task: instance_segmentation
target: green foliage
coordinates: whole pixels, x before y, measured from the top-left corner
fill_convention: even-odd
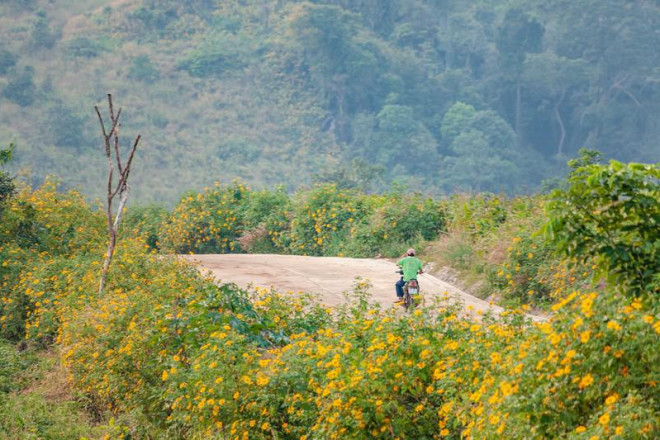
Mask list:
[[[245,231],[240,239],[241,248],[250,253],[285,253],[288,249],[289,243],[286,234],[290,225],[290,218],[293,212],[293,202],[282,186],[277,188],[273,191],[251,191],[246,199],[243,215]]]
[[[442,232],[446,231],[446,208],[444,204],[418,195],[406,196],[393,194],[374,199],[372,210],[369,215],[364,217],[351,232],[351,240],[347,243],[345,254],[353,256],[366,257],[377,255],[393,258],[399,257],[410,247],[422,248],[426,242],[436,240]]]
[[[213,32],[204,36],[198,47],[191,52],[184,61],[180,62],[180,67],[184,69],[194,76],[205,77],[216,77],[221,75],[226,72],[230,72],[240,69],[244,63],[243,59],[247,55],[248,45],[244,38],[225,31]]]
[[[377,162],[391,168],[398,166],[402,167],[406,172],[413,174],[424,174],[436,168],[438,162],[434,160],[436,156],[436,142],[423,124],[416,120],[413,109],[409,106],[393,105],[385,105],[376,116],[379,137],[377,144],[371,145],[372,153],[366,157],[375,157]]]
[[[436,239],[447,223],[444,204],[418,195],[391,194],[387,196],[367,195],[355,189],[340,188],[334,183],[319,183],[311,189],[289,196],[281,186],[273,190],[252,191],[239,184],[228,187],[218,185],[199,194],[191,193],[181,201],[159,233],[162,238],[151,238],[163,242],[163,249],[170,251],[199,253],[214,252],[287,253],[311,255],[368,257],[380,254],[395,258],[411,246],[422,246],[425,242]]]
[[[53,439],[90,438],[99,438],[104,435],[117,435],[121,433],[121,427],[107,426],[92,426],[91,417],[86,413],[82,404],[67,396],[67,386],[63,371],[51,353],[35,351],[32,347],[19,351],[15,346],[0,340],[0,437],[10,439],[45,438]]]
[[[130,207],[122,220],[121,225],[122,230],[127,232],[134,237],[141,237],[151,250],[160,250],[160,235],[165,223],[169,218],[170,213],[163,207],[158,205],[147,205],[143,206]]]
[[[342,243],[346,241],[352,225],[361,220],[367,213],[362,197],[355,191],[338,189],[334,184],[318,185],[306,193],[300,194],[295,209],[295,214],[290,227],[290,247],[293,253],[307,255],[337,255],[341,250]]]
[[[1,218],[5,203],[14,195],[15,185],[12,177],[0,169],[0,218]],[[11,143],[8,149],[0,149],[0,168],[12,159],[14,147]]]
[[[383,183],[382,175],[386,169],[381,165],[376,165],[369,163],[363,159],[357,158],[352,160],[350,164],[338,164],[335,166],[328,166],[314,176],[315,183],[333,183],[340,189],[354,189],[368,193],[373,191],[374,189],[382,187]]]
[[[560,251],[585,263],[593,263],[597,268],[596,276],[603,277],[621,293],[636,295],[658,293],[660,289],[658,275],[660,271],[660,172],[658,165],[628,164],[612,161],[606,166],[593,164],[574,169],[569,178],[569,189],[554,191],[548,209],[549,220],[545,231]]]
[[[10,74],[8,82],[3,90],[3,96],[7,99],[23,107],[30,106],[35,100],[37,91],[34,79],[34,68],[30,66],[25,66],[22,71],[16,70]]]
[[[491,110],[478,111],[470,105],[457,102],[444,115],[441,132],[450,154],[445,160],[446,166],[444,180],[448,186],[455,186],[461,190],[484,191],[488,189],[496,189],[510,192],[514,189],[511,183],[525,181],[522,171],[518,166],[523,160],[517,153],[515,134],[509,124]]]
[[[162,233],[161,243],[164,249],[179,253],[216,253],[231,252],[241,250],[238,241],[243,229],[242,207],[249,190],[242,183],[236,182],[230,186],[222,186],[217,182],[214,187],[200,193],[186,195],[174,210],[169,222],[165,226]]]
[[[480,194],[472,196],[453,196],[451,203],[450,216],[451,228],[457,230],[466,231],[471,237],[482,237],[494,233],[500,225],[504,223],[509,215],[506,208],[502,202],[504,198],[490,194]]]
[[[657,398],[658,351],[653,348],[653,341],[657,339],[660,328],[657,319],[657,301],[646,302],[597,293],[579,295],[576,291],[555,307],[556,316],[530,334],[525,342],[508,354],[518,367],[505,370],[484,396],[482,402],[489,401],[480,420],[484,421],[474,433],[476,438],[494,438],[501,421],[506,427],[507,436],[514,438],[529,438],[529,432],[535,432],[534,438],[563,437],[571,438],[592,437],[652,439],[660,428],[658,416],[660,409]]]
[[[21,389],[25,385],[26,377],[21,377],[20,373],[24,372],[30,365],[34,363],[34,356],[30,353],[20,353],[16,347],[7,341],[0,339],[0,396],[5,397],[7,393]]]
[[[533,227],[526,227],[520,231],[521,235],[514,237],[506,251],[506,257],[503,262],[492,268],[489,274],[489,286],[501,295],[505,303],[516,306],[527,305],[545,309],[560,300],[568,292],[588,288],[592,271],[586,269],[581,265],[570,265],[569,261],[556,259],[554,247],[547,242],[539,231],[539,226],[536,222]]]
[[[499,28],[496,42],[498,50],[502,55],[501,61],[505,70],[509,70],[515,75],[520,75],[521,70],[527,53],[537,53],[541,51],[542,45],[542,41],[545,30],[541,24],[534,18],[521,9],[515,8],[507,10],[502,24]]]
[[[34,20],[32,24],[31,35],[32,45],[36,48],[42,48],[49,49],[53,47],[55,43],[55,37],[50,28],[48,16],[44,10],[38,10],[35,14]]]
[[[27,321],[40,318],[35,312],[36,305],[57,303],[56,290],[63,281],[53,274],[64,267],[69,268],[71,274],[78,263],[96,260],[105,242],[105,229],[104,217],[99,213],[92,212],[81,195],[75,192],[65,194],[57,193],[55,182],[47,181],[42,188],[33,192],[24,191],[17,195],[6,208],[0,230],[0,291],[2,298],[0,305],[0,338],[11,340],[22,340],[25,336]],[[55,337],[54,333],[42,328],[37,337],[48,342]]]
[[[46,110],[46,123],[50,137],[50,141],[57,147],[68,148],[79,150],[83,148],[85,144],[85,137],[84,133],[85,125],[85,119],[66,103],[60,100],[53,102]]]
[[[120,241],[108,281],[106,296],[97,294],[104,221],[77,194],[57,195],[51,185],[35,192],[25,191],[18,198],[33,209],[31,221],[41,227],[38,244],[25,245],[11,230],[0,244],[0,324],[4,332],[12,321],[23,327],[20,340],[56,343],[70,385],[95,415],[111,411],[117,416],[101,427],[90,427],[74,403],[46,401],[39,386],[0,400],[0,435],[15,439],[27,435],[50,438],[134,436],[140,438],[212,438],[227,435],[259,439],[342,438],[370,439],[403,438],[578,438],[583,437],[653,439],[660,428],[658,392],[660,354],[656,348],[660,325],[657,296],[627,297],[609,291],[581,293],[565,284],[547,322],[530,323],[517,311],[473,319],[447,297],[403,315],[370,302],[368,283],[358,279],[353,293],[333,312],[310,296],[258,289],[247,291],[202,277],[196,269],[177,259],[151,253],[141,239]],[[446,208],[452,227],[459,227],[475,239],[503,235],[512,220],[522,223],[536,212],[537,204],[531,199],[507,200],[488,196],[471,203],[454,199],[445,206],[411,196],[369,196],[328,185],[314,187],[288,204],[284,191],[253,193],[238,183],[231,186],[218,186],[182,200],[197,216],[180,224],[200,225],[209,208],[232,206],[241,228],[269,222],[270,209],[281,203],[293,210],[293,219],[314,216],[324,228],[316,238],[332,233],[333,220],[351,209],[357,223],[371,220],[374,212],[388,220],[398,217],[406,201],[416,201],[419,212],[412,215],[413,223],[402,225],[401,234],[441,222]],[[0,341],[0,388],[22,387],[34,360]],[[584,177],[616,171],[641,194],[648,190],[641,182],[658,183],[654,168],[613,163],[606,167],[591,165],[575,170]],[[541,266],[535,256],[517,254],[539,246],[538,237],[523,237],[511,248],[521,265]],[[21,214],[17,200],[12,202],[12,214]],[[618,213],[625,219],[639,212],[631,210]],[[138,214],[131,224],[141,224]]]
[[[12,52],[4,48],[0,48],[0,75],[4,75],[8,73],[12,67],[17,63],[18,57]]]
[[[59,101],[83,103],[72,111],[77,118],[90,113],[102,83],[132,97],[139,116],[131,122],[159,148],[134,177],[132,197],[142,203],[156,202],[171,205],[181,198],[181,185],[153,185],[154,177],[198,190],[218,178],[216,170],[222,167],[224,179],[242,178],[256,189],[283,183],[291,190],[309,186],[315,180],[360,179],[340,171],[357,159],[377,168],[371,190],[380,190],[396,181],[429,193],[464,191],[505,191],[512,194],[533,192],[545,178],[564,176],[566,162],[583,145],[602,148],[604,157],[625,161],[656,162],[659,120],[657,54],[660,38],[653,25],[660,16],[660,8],[654,2],[634,2],[622,9],[614,0],[587,0],[571,4],[558,0],[514,3],[436,1],[285,1],[262,5],[255,1],[235,2],[149,0],[127,9],[97,1],[72,0],[64,5],[34,0],[6,2],[0,22],[7,38],[0,55],[0,69],[7,77],[2,86],[3,97],[26,108],[35,121],[51,121],[49,110]],[[22,110],[0,105],[0,117],[25,147],[16,166],[32,168],[34,187],[49,172],[59,172],[67,186],[85,188],[91,198],[102,197],[100,177],[92,172],[70,172],[68,167],[97,157],[93,142],[80,142],[80,161],[72,161],[28,125]],[[472,106],[474,114],[449,130],[456,102]],[[329,161],[337,176],[313,176]],[[186,153],[183,167],[170,158]],[[24,66],[34,66],[34,76],[23,71]],[[66,124],[71,139],[77,130]]]
[[[108,48],[101,41],[92,39],[85,37],[78,37],[67,43],[66,51],[67,50],[71,56],[91,59],[100,56]]]
[[[129,70],[128,75],[129,78],[144,82],[151,82],[156,80],[160,77],[157,67],[153,63],[148,55],[140,55],[135,58]]]

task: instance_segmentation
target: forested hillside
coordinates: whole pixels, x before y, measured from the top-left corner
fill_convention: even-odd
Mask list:
[[[338,181],[341,185],[376,191],[397,182],[432,193],[472,190],[522,193],[538,187],[543,180],[563,174],[566,162],[581,147],[598,148],[606,157],[624,161],[655,162],[660,159],[660,70],[660,5],[651,1],[579,0],[478,1],[384,0],[271,1],[151,0],[82,1],[8,0],[0,3],[0,145],[16,144],[14,168],[30,168],[29,180],[37,184],[48,174],[57,173],[67,187],[76,186],[93,197],[104,191],[100,129],[93,110],[111,92],[124,110],[122,133],[127,141],[138,132],[145,138],[135,164],[133,201],[175,203],[184,189],[200,189],[217,180],[227,182],[238,176],[254,187],[285,183],[289,190],[317,181]]]

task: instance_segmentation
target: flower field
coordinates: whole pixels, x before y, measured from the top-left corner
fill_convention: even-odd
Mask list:
[[[660,432],[660,308],[653,277],[644,294],[625,295],[607,287],[572,290],[569,284],[553,283],[551,317],[544,323],[530,323],[518,309],[499,317],[483,316],[478,320],[469,319],[443,299],[407,314],[370,303],[368,281],[356,280],[350,302],[330,310],[312,296],[258,289],[245,292],[232,284],[217,285],[180,260],[155,252],[140,235],[122,237],[102,296],[96,293],[104,244],[104,216],[87,205],[76,193],[61,194],[50,184],[36,191],[22,191],[5,210],[0,237],[0,333],[4,339],[57,349],[71,388],[112,438],[269,439],[547,439],[656,439]],[[310,250],[322,252],[326,237],[315,230],[324,225],[351,229],[349,218],[358,222],[361,203],[349,203],[351,217],[308,203]],[[537,244],[519,239],[509,253],[524,245],[512,274],[527,270]],[[237,203],[213,196],[223,221],[215,224],[220,232],[235,214],[228,211]],[[301,224],[293,225],[289,239],[302,244]],[[198,219],[204,209],[197,207],[188,219]],[[316,222],[317,215],[341,220]],[[246,194],[235,188],[232,197],[242,197]],[[188,245],[207,243],[186,238]],[[219,244],[231,247],[232,237]],[[194,207],[197,198],[185,201]],[[385,219],[385,205],[378,208]]]

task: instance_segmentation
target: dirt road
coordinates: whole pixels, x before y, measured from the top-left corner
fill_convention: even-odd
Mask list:
[[[274,288],[279,291],[307,292],[319,294],[325,304],[332,306],[344,301],[343,293],[352,290],[356,277],[369,280],[373,286],[371,292],[374,300],[386,307],[392,306],[395,299],[394,284],[399,276],[396,272],[397,268],[394,263],[386,260],[327,257],[312,257],[281,255],[235,254],[216,254],[212,255],[189,255],[184,257],[198,266],[202,272],[210,271],[213,276],[221,282],[232,282],[244,288],[249,286]],[[470,295],[451,285],[429,274],[422,274],[419,279],[421,289],[426,299],[448,292],[452,299],[463,302],[468,312],[492,310],[499,314],[503,309]]]

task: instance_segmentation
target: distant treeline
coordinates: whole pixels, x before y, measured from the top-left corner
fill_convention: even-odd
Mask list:
[[[133,195],[143,202],[175,202],[180,196],[180,188],[201,188],[218,179],[228,182],[237,177],[258,188],[284,183],[289,191],[316,181],[328,181],[355,173],[369,190],[380,191],[397,181],[424,192],[484,191],[518,193],[533,191],[545,180],[565,173],[565,162],[582,146],[599,148],[607,157],[625,161],[656,162],[660,157],[657,139],[660,132],[659,34],[660,8],[656,2],[603,0],[561,1],[354,0],[243,2],[148,0],[126,3],[34,0],[4,2],[0,7],[0,140],[17,142],[16,167],[29,167],[31,182],[38,183],[49,173],[57,173],[68,187],[76,186],[95,197],[104,191],[96,166],[102,166],[99,134],[93,108],[110,91],[125,108],[125,133],[141,132],[146,142],[137,160]]]

